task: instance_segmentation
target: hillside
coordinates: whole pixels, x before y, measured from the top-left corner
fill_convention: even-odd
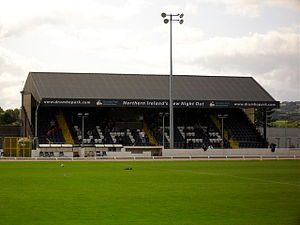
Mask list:
[[[272,115],[272,120],[278,121],[276,120],[282,121],[286,121],[284,120],[291,121],[300,121],[300,101],[289,102],[285,101],[280,104],[280,108],[275,110],[275,111]]]

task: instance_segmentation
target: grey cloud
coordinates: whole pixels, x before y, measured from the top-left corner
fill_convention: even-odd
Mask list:
[[[194,65],[196,64],[200,67],[211,71],[216,74],[231,74],[244,76],[252,76],[259,80],[261,84],[269,90],[281,100],[292,99],[296,100],[300,98],[299,92],[300,88],[300,65],[299,54],[273,55],[272,54],[260,55],[235,54],[231,56],[219,55],[212,55],[205,57],[199,57],[189,64]]]
[[[13,53],[5,49],[0,47],[0,88],[1,86],[0,93],[0,107],[5,108],[15,108],[20,107],[20,92],[23,87],[24,82],[29,71],[40,68],[40,64],[32,61],[32,60],[23,57]]]
[[[25,33],[32,32],[38,28],[39,27],[45,25],[61,25],[65,23],[63,19],[59,19],[56,15],[51,16],[49,15],[47,16],[39,16],[32,18],[26,19],[21,22],[16,23],[7,25],[8,24],[0,24],[0,39],[12,37],[21,35]]]
[[[232,56],[223,56],[217,55],[213,56],[209,56],[205,58],[199,58],[194,62],[200,64],[211,69],[222,71],[238,71],[244,74],[261,74],[269,72],[279,67],[285,66],[299,70],[299,62],[296,55],[253,55],[241,54],[237,54]]]

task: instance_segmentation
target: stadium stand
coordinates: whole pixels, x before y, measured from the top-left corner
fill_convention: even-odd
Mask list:
[[[58,125],[58,123],[56,119],[56,111],[49,110],[45,110],[41,112],[40,117],[40,121],[39,119],[40,124],[38,132],[39,142],[42,143],[51,143],[60,144],[65,143],[65,141],[63,137],[62,132]]]
[[[63,73],[33,73],[29,74],[22,93],[23,104],[22,108],[23,112],[22,117],[24,124],[30,124],[24,127],[22,132],[24,136],[38,136],[40,144],[64,144],[92,146],[106,144],[118,144],[122,146],[151,146],[164,145],[168,148],[170,139],[168,118],[165,118],[165,125],[163,129],[161,112],[168,112],[168,76],[162,75],[118,74],[85,74]],[[244,109],[267,108],[278,107],[279,102],[275,101],[252,77],[229,77],[174,75],[174,142],[175,148],[185,148],[189,149],[205,147],[221,148],[223,143],[224,148],[255,148],[264,147],[266,143],[266,133],[264,128],[262,135],[256,130]],[[78,113],[89,113],[84,122],[84,133],[82,133],[82,118],[78,117]],[[225,113],[229,116],[223,121],[224,129],[221,128],[220,113]],[[224,137],[222,144],[222,132]]]
[[[230,116],[225,120],[224,124],[226,129],[230,132],[233,137],[238,143],[240,148],[260,148],[265,146],[265,142],[262,137],[261,135],[256,129],[249,119],[242,110],[238,109],[229,109],[228,112]]]
[[[162,145],[163,129],[160,119],[153,119],[157,113],[150,110],[145,110],[143,115],[145,121],[134,120],[109,122],[106,118],[101,118],[97,116],[97,110],[89,109],[89,119],[86,119],[84,137],[82,133],[80,118],[76,117],[77,112],[60,111],[46,109],[48,110],[41,110],[39,130],[40,144],[46,144],[50,143],[57,144],[63,144],[67,142],[61,127],[57,125],[60,123],[55,119],[59,115],[65,118],[65,129],[70,130],[72,140],[76,145],[85,144],[87,147],[95,144],[121,144],[124,146],[139,146]],[[221,147],[221,131],[213,124],[206,110],[200,114],[196,112],[189,117],[189,121],[185,124],[179,115],[175,128],[175,144],[176,148],[201,148],[205,143],[208,147],[217,148]],[[169,147],[169,125],[167,124],[164,129],[165,131],[164,137],[165,147]],[[234,135],[236,134],[234,127],[228,122],[225,127],[231,128]],[[238,140],[247,141],[243,139],[243,135],[248,135],[248,133],[243,133],[236,137]],[[229,148],[230,146],[225,139],[224,147]],[[151,143],[149,136],[151,136],[155,144]],[[122,117],[122,111],[116,118]],[[144,129],[147,124],[148,132]]]

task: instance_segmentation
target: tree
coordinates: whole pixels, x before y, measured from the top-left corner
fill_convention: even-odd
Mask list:
[[[7,109],[5,112],[1,107],[0,110],[0,124],[5,125],[9,125],[15,123],[19,123],[20,121],[20,110],[16,108],[17,109]]]

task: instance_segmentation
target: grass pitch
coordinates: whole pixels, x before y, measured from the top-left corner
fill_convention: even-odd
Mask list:
[[[0,225],[7,225],[87,225],[91,224],[150,225],[158,224],[191,225],[195,224],[210,225],[271,225],[300,225],[300,160],[291,161],[179,161],[157,162],[64,162],[65,167],[60,167],[61,162],[0,162]],[[131,166],[134,170],[123,170]]]

